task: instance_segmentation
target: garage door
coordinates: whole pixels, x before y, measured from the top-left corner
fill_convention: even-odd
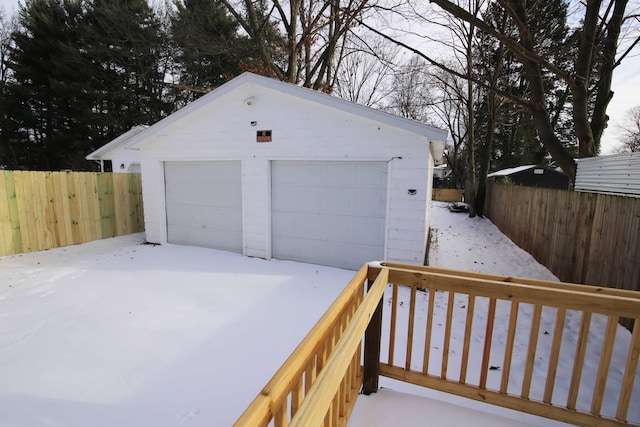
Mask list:
[[[386,162],[313,162],[273,161],[272,166],[272,253],[274,258],[300,261],[357,270],[364,262],[383,259],[385,235],[387,167]]]
[[[242,209],[241,166],[239,161],[222,161],[218,162],[165,162],[166,207],[168,242],[176,244],[198,246],[238,252],[242,252]]]

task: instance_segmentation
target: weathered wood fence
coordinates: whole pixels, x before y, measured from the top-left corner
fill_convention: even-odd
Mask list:
[[[640,290],[640,198],[527,187],[492,183],[488,190],[485,208],[487,215],[500,230],[563,281],[632,290]]]
[[[144,228],[140,174],[127,174],[70,172],[0,171],[0,256],[42,250],[143,231]]]

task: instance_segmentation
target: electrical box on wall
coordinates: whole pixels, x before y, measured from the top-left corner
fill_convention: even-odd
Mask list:
[[[272,131],[270,130],[258,130],[257,132],[257,136],[256,141],[260,143],[269,142],[273,141],[272,140]]]

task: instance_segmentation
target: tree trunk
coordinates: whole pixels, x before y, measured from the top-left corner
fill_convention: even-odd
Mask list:
[[[487,131],[486,140],[481,157],[480,168],[478,180],[478,188],[475,201],[476,212],[479,217],[484,217],[484,207],[486,195],[487,177],[489,171],[492,155],[492,150],[494,139],[496,109],[495,94],[493,93],[488,93],[488,105],[489,113],[487,123]]]
[[[472,218],[476,216],[476,178],[475,174],[476,170],[475,165],[475,129],[474,122],[473,83],[470,78],[467,81],[468,94],[467,103],[467,113],[468,117],[467,128],[467,144],[466,151],[467,169],[465,185],[465,200],[469,205],[469,217]],[[470,77],[472,69],[471,43],[468,44],[467,51],[467,73]],[[474,31],[470,29],[470,35]]]

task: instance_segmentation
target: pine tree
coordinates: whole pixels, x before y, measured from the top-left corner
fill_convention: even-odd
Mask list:
[[[14,167],[24,167],[50,170],[70,167],[76,157],[84,152],[85,144],[89,136],[86,128],[82,123],[90,111],[86,88],[88,77],[83,56],[77,46],[78,37],[83,17],[83,3],[78,0],[29,0],[19,12],[19,28],[12,33],[13,45],[9,57],[14,79],[8,86],[12,107],[12,118],[21,136],[10,141],[10,149],[14,154]]]
[[[485,90],[476,111],[480,144],[485,144],[489,137],[488,132],[493,132],[493,140],[491,169],[496,170],[527,164],[541,164],[549,162],[550,157],[536,130],[532,112],[505,98],[498,97],[498,105],[489,108],[489,100],[495,95],[489,90]],[[566,4],[561,0],[557,0],[542,2],[530,0],[527,4],[528,24],[534,33],[534,37],[539,43],[535,45],[536,51],[545,59],[568,66],[571,40],[568,36],[568,28],[566,24]],[[479,54],[478,69],[483,70],[485,78],[499,68],[501,73],[495,79],[496,88],[507,91],[515,98],[528,98],[529,84],[524,75],[525,71],[522,65],[512,53],[502,47],[495,39],[485,38],[485,45]],[[544,81],[547,109],[551,113],[558,137],[569,151],[576,145],[576,138],[570,123],[570,98],[564,84],[547,72]],[[515,24],[508,19],[502,9],[493,4],[482,18],[503,33],[515,32]],[[489,113],[495,114],[495,128],[491,130],[486,128]]]
[[[220,85],[240,73],[240,65],[249,48],[249,40],[238,35],[239,24],[227,14],[226,8],[219,2],[207,0],[177,0],[176,5],[176,11],[171,18],[171,33],[175,51],[175,59],[179,73],[179,87],[186,90],[185,100],[193,99]]]
[[[95,117],[93,133],[95,137],[94,144],[96,148],[122,133],[139,124],[152,124],[171,112],[172,106],[165,98],[164,76],[167,59],[167,39],[162,30],[161,22],[145,0],[93,0],[88,8],[82,35],[82,43],[90,63],[92,107]]]

